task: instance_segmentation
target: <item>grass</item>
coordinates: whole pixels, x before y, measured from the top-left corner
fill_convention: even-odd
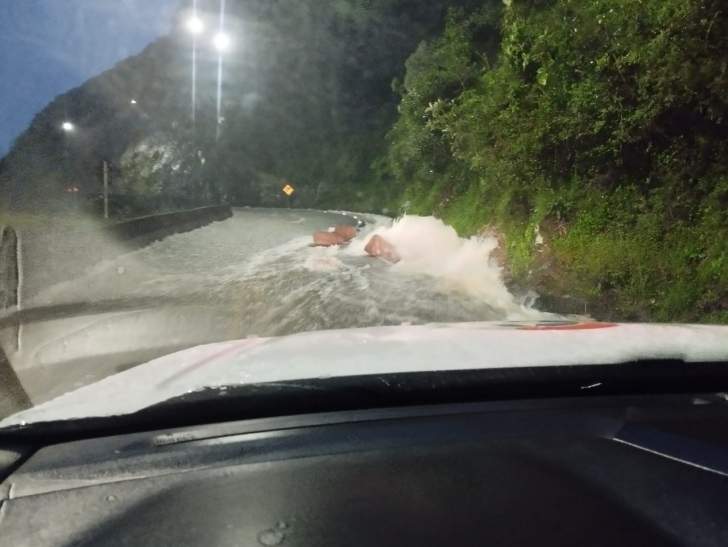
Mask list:
[[[578,212],[569,224],[567,232],[562,234],[544,228],[552,218],[543,215],[543,211],[532,215],[525,232],[510,230],[509,258],[514,262],[516,274],[523,276],[525,268],[532,269],[538,259],[533,252],[531,228],[540,225],[548,238],[552,272],[537,289],[557,293],[567,287],[572,295],[591,300],[612,302],[616,316],[625,319],[648,319],[660,322],[687,322],[728,323],[728,255],[726,247],[726,212],[707,214],[694,217],[690,223],[672,219],[661,204],[638,211],[633,210],[633,196],[625,200],[632,190],[624,190],[607,196],[588,194],[574,207]]]

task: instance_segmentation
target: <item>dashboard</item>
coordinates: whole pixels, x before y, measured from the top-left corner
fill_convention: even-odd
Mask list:
[[[5,546],[143,546],[407,546],[411,545],[586,546],[728,546],[728,402],[722,394],[561,398],[410,406],[252,419],[90,438],[33,448],[0,441],[0,454],[5,454],[4,479],[0,486],[0,545]]]

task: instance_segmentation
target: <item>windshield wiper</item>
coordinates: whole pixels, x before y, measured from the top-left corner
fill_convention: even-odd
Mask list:
[[[150,296],[103,300],[94,302],[72,302],[43,306],[34,307],[14,311],[0,318],[0,330],[21,325],[67,318],[87,316],[127,311],[139,311],[169,306],[185,306],[189,305],[210,307],[209,299],[202,295],[197,296],[193,294],[186,293],[177,297],[169,296]]]

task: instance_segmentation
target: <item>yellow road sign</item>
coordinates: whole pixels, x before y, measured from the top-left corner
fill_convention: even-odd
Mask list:
[[[295,191],[294,188],[287,184],[282,190],[285,193],[289,196]]]

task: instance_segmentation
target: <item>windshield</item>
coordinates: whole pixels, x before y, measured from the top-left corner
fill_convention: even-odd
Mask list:
[[[129,373],[160,357],[172,378],[227,353],[259,346],[253,341],[315,331],[332,335],[250,363],[289,363],[296,351],[308,356],[285,378],[337,373],[315,365],[342,329],[393,327],[405,349],[444,356],[467,344],[460,367],[505,366],[495,358],[530,347],[512,366],[598,363],[594,348],[634,348],[605,360],[699,355],[717,361],[728,359],[727,330],[605,330],[617,323],[728,324],[728,11],[720,0],[429,0],[63,0],[34,0],[0,5],[0,281],[0,418],[114,376],[116,390],[156,376]],[[470,342],[420,334],[424,324],[464,329],[486,322],[505,330],[487,341],[497,353],[480,364]],[[405,366],[395,362],[403,350],[372,350],[379,333],[368,338],[346,338],[363,353],[355,371],[366,375],[376,354],[376,371],[413,369],[414,352]],[[591,349],[582,362],[557,352],[572,327]],[[243,366],[238,374],[206,375],[184,388],[243,382],[252,374]],[[515,324],[545,337],[532,347],[512,335]]]

